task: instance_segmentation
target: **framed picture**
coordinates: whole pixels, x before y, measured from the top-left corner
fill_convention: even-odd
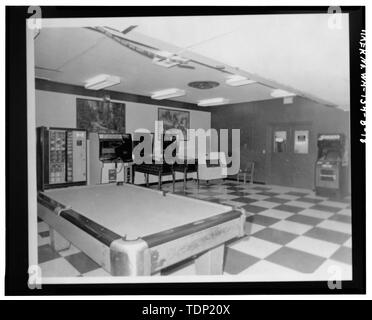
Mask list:
[[[184,140],[187,140],[187,131],[190,127],[190,112],[188,111],[183,111],[171,109],[159,108],[158,111],[158,119],[159,121],[163,121],[163,124],[164,132],[170,129],[178,129],[182,131],[184,138]]]
[[[125,104],[108,101],[93,100],[77,98],[76,105],[77,128],[85,129],[89,132],[114,133],[125,133]]]

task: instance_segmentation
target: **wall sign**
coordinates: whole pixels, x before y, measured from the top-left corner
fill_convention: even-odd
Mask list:
[[[285,131],[275,131],[274,134],[274,152],[277,153],[281,153],[286,152],[287,134],[287,132]]]
[[[295,131],[294,142],[294,153],[303,154],[308,154],[309,140],[309,131],[307,130],[297,130]]]

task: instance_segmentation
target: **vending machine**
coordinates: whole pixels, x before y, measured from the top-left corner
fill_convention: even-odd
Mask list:
[[[348,174],[347,167],[348,169],[348,162],[345,141],[345,136],[342,134],[320,134],[317,141],[318,149],[318,156],[315,168],[315,186],[316,194],[322,196],[330,196],[341,197],[345,196],[347,192]]]
[[[78,185],[85,185],[87,182],[87,131],[82,129],[62,128],[50,128],[42,126],[37,128],[37,185],[39,190]]]

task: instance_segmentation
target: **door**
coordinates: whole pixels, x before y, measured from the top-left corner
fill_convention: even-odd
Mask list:
[[[291,135],[291,131],[290,126],[282,125],[278,126],[271,126],[268,131],[267,158],[269,164],[265,167],[268,168],[268,175],[267,179],[269,184],[291,186],[293,185],[291,170],[291,163],[290,159],[291,153],[290,147]]]
[[[315,164],[317,156],[316,136],[314,136],[310,125],[298,125],[294,124],[292,127],[293,137],[292,146],[293,144],[293,153],[291,159],[292,163],[293,187],[313,189],[315,184]]]
[[[275,124],[268,127],[267,142],[267,155],[266,159],[267,177],[267,182],[271,184],[310,189],[314,188],[314,166],[316,158],[316,148],[309,142],[314,140],[311,131],[311,124],[303,123],[288,123],[279,125]]]

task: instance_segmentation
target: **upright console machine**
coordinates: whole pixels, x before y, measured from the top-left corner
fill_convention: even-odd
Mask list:
[[[315,184],[316,194],[322,196],[332,196],[341,197],[345,196],[348,190],[347,185],[348,169],[348,161],[345,146],[345,136],[342,134],[320,134],[317,141],[318,149],[318,156],[315,171]]]
[[[117,182],[130,182],[131,178],[132,162],[133,164],[132,155],[132,139],[130,134],[108,133],[89,133],[89,176],[88,183],[91,185]],[[129,178],[128,175],[128,170],[129,168]]]
[[[37,128],[37,186],[39,190],[76,185],[85,185],[87,181],[87,132],[83,129],[61,128],[48,128],[43,126]]]

